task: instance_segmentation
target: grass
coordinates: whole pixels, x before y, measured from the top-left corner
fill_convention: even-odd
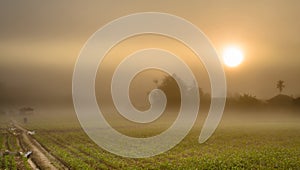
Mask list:
[[[58,117],[53,116],[49,115],[35,115],[28,117],[30,123],[24,124],[27,128],[38,131],[34,137],[54,155],[64,162],[70,169],[183,169],[181,170],[190,169],[300,169],[300,129],[299,118],[280,118],[272,120],[267,115],[267,119],[257,121],[256,117],[249,122],[249,118],[236,118],[234,122],[225,117],[219,127],[210,139],[205,144],[198,144],[198,138],[201,127],[201,122],[197,124],[183,141],[175,147],[167,152],[150,158],[134,159],[120,157],[103,150],[90,140],[80,127],[74,115],[61,115]],[[122,131],[136,135],[149,135],[146,133],[153,133],[150,128],[139,133],[135,126],[126,126]],[[239,119],[248,120],[241,123]],[[155,129],[160,129],[156,125]],[[23,118],[19,118],[20,122]]]

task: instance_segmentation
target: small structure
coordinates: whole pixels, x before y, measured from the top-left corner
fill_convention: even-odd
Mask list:
[[[23,107],[19,109],[20,114],[25,115],[32,114],[34,110],[33,108],[29,107]]]
[[[30,135],[35,135],[36,132],[34,131],[27,131],[27,134]]]
[[[29,151],[25,153],[24,156],[25,158],[29,158],[32,154],[34,152],[31,151]]]
[[[34,152],[30,151],[27,151],[24,155],[24,153],[20,151],[18,154],[21,156],[22,156],[28,159],[32,154]]]
[[[14,127],[9,127],[9,131],[13,132],[14,131],[17,129]]]

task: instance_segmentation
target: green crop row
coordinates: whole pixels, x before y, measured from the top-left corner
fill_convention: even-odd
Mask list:
[[[264,132],[254,132],[247,134],[240,132],[229,130],[223,130],[219,132],[214,136],[206,144],[198,144],[196,134],[191,134],[178,145],[166,153],[151,158],[139,159],[132,159],[119,157],[103,150],[86,137],[81,131],[64,132],[62,133],[55,131],[51,132],[47,131],[42,131],[35,137],[42,143],[56,156],[60,158],[65,162],[73,169],[130,169],[297,169],[300,165],[300,134],[297,135],[298,129],[286,131],[279,131],[275,134],[270,134],[268,130],[264,130]]]
[[[84,132],[76,122],[60,117],[56,117],[52,124],[50,119],[46,119],[30,118],[31,123],[23,126],[29,129],[34,129],[37,133],[34,137],[52,154],[64,163],[71,169],[183,169],[181,170],[190,169],[299,169],[300,165],[300,125],[297,123],[283,123],[261,124],[255,123],[248,126],[238,124],[233,127],[230,123],[225,126],[221,125],[209,140],[203,144],[198,144],[198,138],[201,127],[194,128],[177,146],[166,152],[150,158],[136,159],[124,158],[110,153],[102,149],[93,142]],[[136,127],[125,126],[123,131],[127,133],[132,132],[133,136],[140,133]],[[147,136],[153,133],[148,129],[149,134],[141,134]],[[158,131],[159,127],[155,127],[153,131]]]
[[[8,155],[3,154],[4,150],[8,150],[15,153],[21,151],[21,149],[17,141],[18,140],[17,137],[10,133],[7,133],[6,130],[9,126],[9,120],[11,120],[7,117],[2,115],[1,117],[0,115],[0,127],[2,130],[0,134],[0,150],[2,153],[2,155],[0,155],[0,169],[8,169],[12,170],[19,169],[23,169],[30,170],[31,168],[27,161],[27,158],[21,157],[20,156],[16,154]]]
[[[17,168],[16,163],[14,157],[15,156],[7,155],[5,156],[4,156],[2,161],[3,161],[2,169],[3,167],[3,169],[7,169],[16,170]]]

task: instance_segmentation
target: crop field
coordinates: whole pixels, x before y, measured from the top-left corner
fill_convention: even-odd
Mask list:
[[[110,0],[74,1],[58,0],[44,1],[0,0],[0,170],[300,170],[300,0],[214,0],[163,0],[159,1],[147,0]]]
[[[22,149],[20,145],[19,138],[10,131],[9,120],[5,117],[1,116],[0,123],[0,169],[30,169],[30,167],[27,161],[27,158],[21,156],[19,153]]]
[[[278,119],[270,121],[255,121],[255,119],[246,123],[238,123],[227,120],[225,116],[218,129],[208,141],[203,144],[198,144],[198,137],[201,129],[201,125],[196,125],[183,141],[175,147],[167,152],[150,158],[134,159],[120,157],[110,153],[102,149],[93,142],[84,132],[81,128],[75,116],[62,115],[58,117],[33,115],[28,117],[29,123],[22,123],[22,117],[16,117],[22,126],[28,129],[37,131],[34,137],[45,149],[62,163],[66,167],[70,169],[300,169],[300,129],[299,118]],[[1,167],[10,166],[14,167],[15,162],[13,157],[5,157],[6,161],[2,161]],[[127,126],[122,130],[128,133],[132,132],[134,136],[137,135],[135,126]],[[8,137],[1,135],[2,146],[3,148],[3,139]],[[145,133],[152,131],[148,129]]]
[[[300,167],[300,135],[294,136],[292,134],[299,133],[299,129],[290,127],[289,130],[278,128],[276,133],[264,128],[261,132],[253,131],[246,133],[240,132],[240,129],[220,130],[213,136],[211,140],[206,143],[201,145],[197,143],[197,134],[193,133],[188,136],[185,140],[172,150],[156,157],[143,159],[125,159],[111,154],[102,150],[98,147],[79,129],[68,130],[64,131],[48,130],[41,131],[37,138],[40,142],[46,146],[51,153],[62,159],[69,168],[76,169],[140,169],[144,168],[153,169],[209,169],[220,168],[224,169],[231,168],[247,168],[252,169],[263,168],[296,169]]]

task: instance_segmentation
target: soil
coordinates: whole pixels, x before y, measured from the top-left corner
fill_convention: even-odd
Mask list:
[[[32,161],[28,163],[30,164],[30,166],[34,169],[47,169],[51,170],[64,169],[69,169],[65,166],[57,159],[46,150],[32,135],[28,135],[27,132],[27,130],[15,122],[14,121],[14,126],[21,131],[21,134],[19,139],[22,147],[25,149],[30,150],[33,152],[31,156]]]

